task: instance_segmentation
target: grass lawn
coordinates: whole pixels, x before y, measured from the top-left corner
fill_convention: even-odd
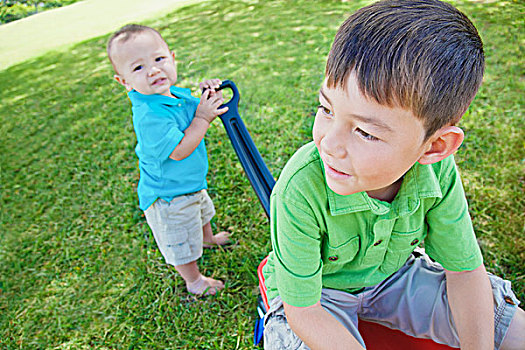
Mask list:
[[[164,263],[137,203],[136,188],[138,173],[130,106],[123,89],[111,79],[113,73],[105,55],[106,36],[76,45],[69,51],[49,54],[0,71],[0,233],[0,349],[251,349],[257,290],[256,265],[270,250],[268,222],[239,164],[219,119],[212,124],[207,137],[210,193],[218,209],[214,228],[231,230],[240,244],[232,251],[206,251],[199,265],[207,273],[227,281],[227,289],[217,297],[200,300],[186,294],[182,279]],[[241,92],[240,112],[275,178],[295,150],[310,139],[318,88],[322,82],[325,59],[337,28],[348,15],[367,1],[245,1],[200,2],[149,23],[159,29],[178,56],[179,85],[197,90],[197,83],[208,76],[234,80]],[[523,66],[524,5],[518,2],[453,1],[475,22],[485,42],[487,65],[484,85],[460,126],[466,130],[466,141],[457,154],[475,227],[488,269],[511,280],[521,302],[525,301],[524,169]]]
[[[85,0],[70,5],[46,11],[0,26],[0,69],[4,69],[33,57],[44,54],[50,50],[65,49],[75,43],[100,36],[117,29],[124,24],[148,19],[189,4],[200,0]]]

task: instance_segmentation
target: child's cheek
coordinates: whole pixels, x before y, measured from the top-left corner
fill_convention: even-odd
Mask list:
[[[323,129],[322,122],[318,116],[316,116],[313,127],[312,134],[314,142],[316,145],[319,150],[319,146],[322,139],[323,133]]]

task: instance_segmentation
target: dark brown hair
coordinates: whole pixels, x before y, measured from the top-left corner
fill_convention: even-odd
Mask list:
[[[355,72],[361,93],[383,105],[408,109],[424,123],[427,138],[441,127],[457,123],[472,101],[482,81],[484,66],[483,44],[475,27],[465,15],[449,4],[436,0],[384,0],[360,9],[349,17],[341,26],[336,36],[328,57],[325,73],[328,87],[346,87],[346,82],[350,73]]]

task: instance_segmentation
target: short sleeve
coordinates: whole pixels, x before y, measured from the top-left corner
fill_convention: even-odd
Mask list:
[[[464,271],[473,270],[483,263],[482,255],[478,245],[468,210],[468,205],[460,177],[452,157],[448,157],[441,170],[440,183],[443,196],[427,213],[426,218],[428,226],[428,234],[425,240],[425,250],[433,259],[437,261],[446,269],[452,271]]]
[[[312,210],[303,202],[275,192],[271,198],[271,224],[272,246],[275,257],[275,278],[278,292],[283,301],[290,305],[300,307],[311,306],[320,300],[322,287],[322,270],[320,229]],[[296,193],[296,189],[287,191],[287,193]]]
[[[151,113],[146,115],[138,121],[138,125],[135,126],[138,140],[142,152],[146,155],[158,159],[164,160],[168,158],[184,136],[184,133],[181,131],[179,126],[173,118],[169,118],[164,116]]]

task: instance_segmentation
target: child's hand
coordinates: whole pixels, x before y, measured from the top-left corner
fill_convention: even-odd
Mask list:
[[[212,89],[215,93],[215,89],[219,88],[219,87],[222,82],[220,79],[209,79],[199,83],[199,87],[201,91],[204,89]]]
[[[222,83],[223,82],[219,79],[209,79],[200,83],[199,86],[200,90],[204,92],[206,90],[211,90],[210,95],[211,96],[215,96],[213,95],[218,94],[221,98],[222,96],[222,91],[216,91],[216,89],[218,89]]]
[[[224,103],[224,99],[221,94],[217,94],[215,91],[208,87],[203,93],[200,99],[200,102],[198,106],[195,114],[195,118],[200,118],[205,120],[210,123],[219,115],[225,113],[228,109],[228,107],[218,108]]]

